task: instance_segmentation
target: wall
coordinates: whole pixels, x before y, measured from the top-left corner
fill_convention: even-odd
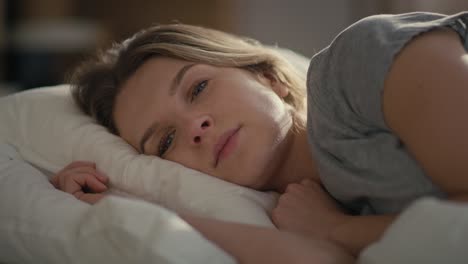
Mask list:
[[[266,44],[275,45],[292,49],[310,57],[325,46],[342,30],[362,17],[379,13],[397,13],[421,10],[445,13],[453,13],[468,9],[468,0],[354,0],[286,0],[148,0],[0,0],[0,16],[5,12],[5,3],[15,7],[16,13],[7,15],[15,20],[6,30],[2,24],[4,17],[0,17],[0,85],[6,82],[16,84],[26,88],[63,82],[63,77],[79,61],[90,54],[92,50],[109,46],[113,40],[122,40],[137,30],[155,23],[168,23],[177,21],[185,23],[207,26],[255,38]]]
[[[276,44],[279,46],[290,48],[309,56],[326,45],[332,38],[352,20],[349,10],[349,2],[342,0],[316,1],[304,1],[292,0],[288,1],[276,0],[259,0],[255,1],[243,0],[238,0],[234,10],[233,9],[235,20],[233,24],[237,26],[234,30],[255,38],[267,44]]]
[[[324,47],[342,30],[359,19],[373,14],[386,13],[398,13],[420,11],[426,11],[450,14],[459,12],[463,10],[468,10],[468,0],[360,0],[355,1],[347,0],[329,0],[325,1],[313,0],[257,0],[253,1],[245,0],[233,1],[232,18],[235,32],[249,36],[268,44],[275,44],[293,49],[309,57]]]

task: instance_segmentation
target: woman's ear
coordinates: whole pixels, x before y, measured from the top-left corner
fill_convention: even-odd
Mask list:
[[[266,78],[269,84],[272,89],[280,98],[284,98],[289,94],[289,90],[287,86],[282,82],[274,75],[272,73],[266,72],[262,74],[264,78]]]

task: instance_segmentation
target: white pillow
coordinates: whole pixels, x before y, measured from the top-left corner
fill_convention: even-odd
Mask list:
[[[109,175],[112,189],[138,196],[148,201],[157,203],[176,211],[186,210],[202,216],[272,227],[273,225],[268,215],[275,203],[277,194],[260,192],[232,184],[184,167],[175,163],[139,154],[120,138],[107,132],[107,130],[79,111],[71,99],[68,84],[59,86],[35,89],[0,98],[0,142],[7,142],[15,146],[26,160],[51,175],[74,160],[86,160],[96,162],[99,169]],[[288,50],[280,51],[294,64],[301,73],[306,74],[308,59]]]
[[[274,204],[274,194],[259,192],[229,183],[184,167],[178,164],[153,157],[139,154],[120,138],[111,134],[103,127],[97,124],[90,118],[79,111],[71,99],[68,84],[54,87],[35,89],[5,97],[0,99],[0,141],[7,142],[16,147],[24,159],[51,175],[73,161],[78,160],[95,161],[99,169],[109,175],[112,188],[123,191],[176,210],[188,210],[199,215],[267,226],[273,226],[266,213]]]

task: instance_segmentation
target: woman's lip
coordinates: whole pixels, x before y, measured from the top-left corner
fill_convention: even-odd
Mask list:
[[[215,160],[214,165],[216,168],[220,160],[225,158],[232,152],[236,145],[237,141],[237,132],[240,130],[241,126],[237,127],[237,128],[229,130],[222,135],[219,139],[217,143],[214,148],[214,154]]]

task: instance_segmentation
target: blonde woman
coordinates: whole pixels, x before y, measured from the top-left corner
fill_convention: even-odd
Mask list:
[[[271,217],[280,231],[235,224],[183,215],[186,220],[206,236],[242,262],[262,263],[273,260],[281,262],[322,258],[345,263],[350,260],[348,253],[356,255],[365,247],[378,239],[395,217],[410,203],[420,197],[431,196],[458,201],[465,200],[468,194],[468,123],[465,115],[468,104],[468,29],[468,12],[450,16],[428,13],[411,13],[398,15],[381,15],[365,18],[341,32],[331,44],[312,58],[306,81],[275,51],[251,40],[204,28],[185,25],[168,25],[149,28],[104,52],[78,69],[72,81],[74,97],[80,108],[114,133],[120,136],[142,154],[158,156],[228,181],[259,190],[275,190],[282,194]],[[93,203],[102,198],[106,180],[96,172],[92,164],[74,162],[56,175],[52,182],[57,188],[75,194],[79,199]],[[258,244],[265,254],[244,246],[246,241]]]

